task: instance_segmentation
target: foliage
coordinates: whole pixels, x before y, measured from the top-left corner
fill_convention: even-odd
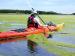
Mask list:
[[[75,15],[75,13],[72,13],[72,15]]]
[[[0,13],[19,13],[30,14],[31,12],[31,10],[11,10],[7,9],[9,10],[3,9],[1,11],[0,9]],[[39,14],[59,14],[61,13],[57,13],[53,11],[38,11]]]

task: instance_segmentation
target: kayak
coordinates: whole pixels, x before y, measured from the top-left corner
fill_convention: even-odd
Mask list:
[[[20,38],[20,36],[23,37],[21,36],[25,37],[29,35],[36,34],[43,33],[47,32],[45,33],[50,32],[50,33],[61,30],[63,28],[64,24],[62,23],[63,24],[59,24],[55,26],[41,26],[37,28],[32,27],[24,29],[24,31],[22,32],[13,31],[5,32],[0,32],[0,38],[7,38],[19,36]]]

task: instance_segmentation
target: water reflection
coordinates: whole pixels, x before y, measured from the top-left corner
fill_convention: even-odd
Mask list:
[[[30,49],[27,43],[29,42],[23,37],[24,38],[17,38],[5,40],[0,40],[0,55],[5,56],[56,56],[54,54],[50,53],[49,53],[45,50],[39,46],[37,45],[34,47],[36,48]]]
[[[27,40],[23,37],[24,38],[16,38],[6,39],[0,40],[0,55],[7,56],[25,56],[23,55],[30,56],[35,56],[35,52],[34,50],[33,52],[34,48],[32,49],[31,50],[27,44]]]
[[[12,53],[15,52],[14,56],[18,55],[19,53],[16,52],[17,50],[16,49],[19,49],[20,51],[18,51],[22,53],[24,50],[25,56],[27,54],[28,56],[35,56],[37,52],[37,46],[36,43],[35,43],[29,40],[28,41],[23,37],[21,38],[2,39],[2,40],[0,40],[0,48],[2,48],[2,49],[0,49],[2,51],[0,51],[0,56],[2,52],[5,54],[4,56],[6,55],[11,55],[9,54],[11,51]],[[24,42],[25,45],[24,46],[22,46],[23,45],[22,42],[19,47],[17,47],[19,43],[18,42],[21,42],[21,41]],[[21,47],[23,47],[24,49],[21,48]],[[14,45],[16,43],[17,45]],[[8,52],[5,51],[7,50]],[[19,48],[21,48],[21,50]],[[11,49],[13,49],[11,50]],[[21,54],[21,55],[23,55]],[[12,45],[13,45],[13,46]],[[27,48],[27,49],[26,49]],[[26,50],[25,50],[26,49]],[[16,50],[16,51],[15,50]],[[9,52],[9,53],[8,53]],[[26,52],[26,53],[25,53]],[[7,54],[6,53],[7,53]],[[16,53],[17,53],[17,54]],[[28,54],[27,53],[28,53]],[[12,55],[12,54],[11,54]],[[19,56],[20,56],[20,55]]]
[[[32,54],[33,53],[37,51],[36,50],[37,44],[34,42],[30,40],[28,40],[27,43],[28,48]]]
[[[0,44],[3,44],[12,42],[21,41],[25,40],[26,42],[26,38],[22,37],[17,38],[17,37],[13,38],[5,39],[0,39]]]

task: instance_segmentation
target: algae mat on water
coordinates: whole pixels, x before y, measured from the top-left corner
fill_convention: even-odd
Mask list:
[[[44,36],[42,33],[41,34],[37,34],[33,35],[35,34],[28,36],[28,39],[35,42],[39,45],[47,50],[52,53],[56,54],[58,56],[75,56],[75,52],[70,52],[64,49],[64,51],[61,47],[60,49],[59,46],[64,47],[62,46],[67,47],[75,48],[75,45],[65,43],[61,42],[57,42],[50,40],[49,40],[45,37]]]

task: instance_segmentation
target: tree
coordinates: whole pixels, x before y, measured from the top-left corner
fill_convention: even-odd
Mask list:
[[[27,14],[31,14],[31,10],[14,10],[6,9],[8,10],[4,9],[2,10],[0,10],[0,13],[22,13]],[[53,11],[38,11],[39,14],[61,14]]]
[[[75,15],[75,13],[72,13],[72,15]]]

